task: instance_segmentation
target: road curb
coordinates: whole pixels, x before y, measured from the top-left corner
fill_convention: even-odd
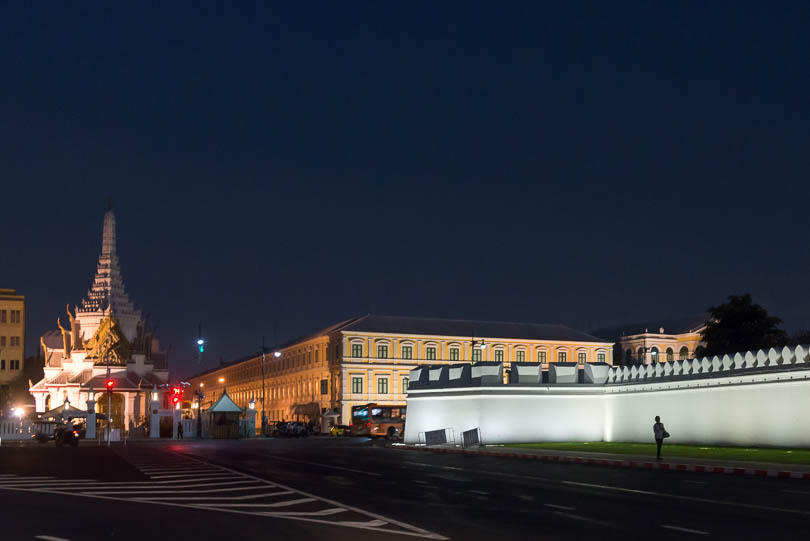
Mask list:
[[[569,463],[578,463],[628,468],[668,471],[680,471],[700,473],[716,473],[745,476],[760,477],[768,477],[780,479],[797,479],[810,480],[810,473],[781,470],[753,469],[745,468],[672,463],[668,462],[604,459],[585,457],[508,452],[450,448],[431,448],[423,446],[405,445],[392,446],[393,449],[421,451],[444,454],[459,454],[528,460]]]

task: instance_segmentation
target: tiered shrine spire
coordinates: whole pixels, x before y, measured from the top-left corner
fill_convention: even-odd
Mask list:
[[[80,322],[85,339],[89,339],[98,327],[102,319],[109,316],[111,307],[113,318],[118,321],[125,336],[131,341],[137,337],[137,326],[141,319],[141,312],[135,309],[134,303],[129,299],[121,272],[117,252],[116,224],[115,215],[112,209],[110,205],[104,216],[102,239],[102,247],[92,285],[86,297],[76,309],[76,317]]]

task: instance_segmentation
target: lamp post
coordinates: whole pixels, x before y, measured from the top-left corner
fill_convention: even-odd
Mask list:
[[[204,383],[200,381],[198,388],[194,390],[197,402],[197,440],[202,438],[201,430],[201,426],[202,400],[205,396],[202,392],[202,388],[204,387]]]
[[[264,337],[262,337],[261,373],[261,435],[266,437],[266,428],[267,422],[265,404],[265,357],[268,351],[265,346]],[[274,351],[273,356],[278,359],[281,355],[281,351]]]
[[[473,337],[471,340],[471,362],[475,361],[474,356],[474,352],[477,346],[482,352],[486,347],[485,341],[483,338],[480,340],[475,340]]]

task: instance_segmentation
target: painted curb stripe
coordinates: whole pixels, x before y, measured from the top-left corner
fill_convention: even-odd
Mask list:
[[[461,454],[475,456],[483,456],[554,462],[595,464],[629,468],[668,471],[684,471],[700,473],[721,473],[745,476],[770,477],[781,479],[797,479],[810,480],[810,473],[774,470],[750,469],[731,467],[679,464],[650,462],[642,462],[567,456],[563,455],[542,455],[536,454],[487,451],[476,451],[468,449],[454,449],[446,448],[432,449],[427,447],[405,446],[397,446],[392,449],[424,451],[428,452],[450,454]]]

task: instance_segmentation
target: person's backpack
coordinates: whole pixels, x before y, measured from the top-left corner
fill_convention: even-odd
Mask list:
[[[663,432],[663,438],[669,438],[670,436],[670,435],[665,429]]]

